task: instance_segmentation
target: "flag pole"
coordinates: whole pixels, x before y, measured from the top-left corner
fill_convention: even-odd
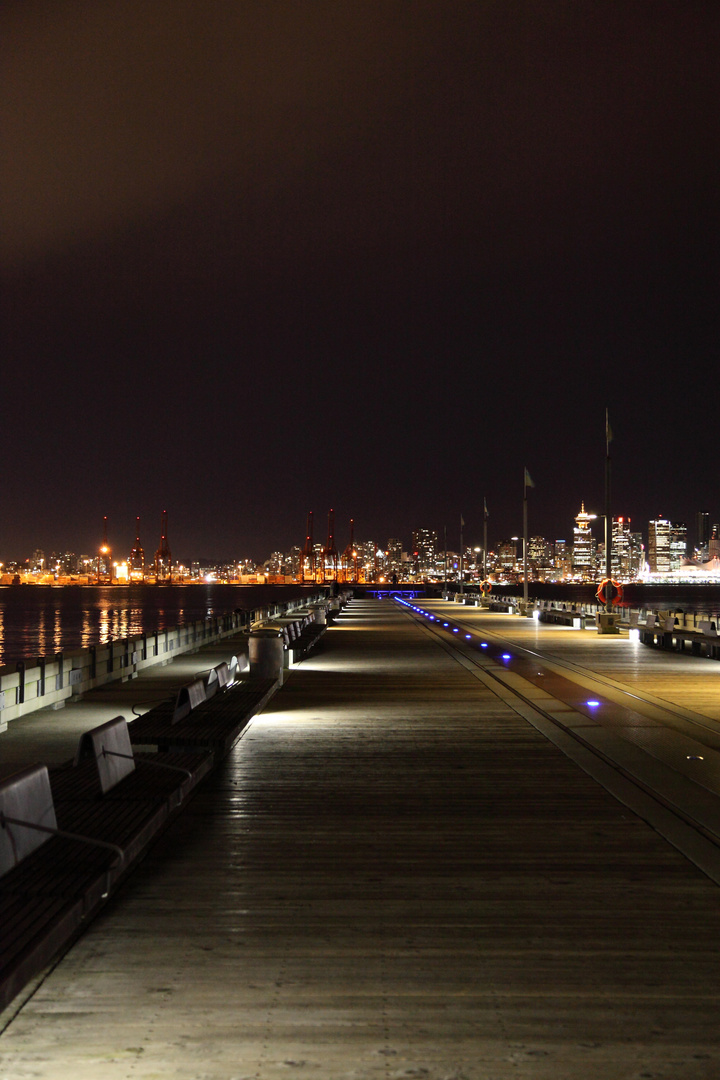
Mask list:
[[[527,558],[528,538],[528,508],[527,491],[528,471],[525,467],[524,476],[523,518],[523,592],[524,614],[527,614],[528,596]]]
[[[460,519],[460,557],[459,562],[460,584],[460,594],[464,594],[464,587],[463,576],[464,572],[463,563],[463,532],[464,520],[461,512]]]
[[[486,496],[484,499],[484,513],[483,536],[483,581],[487,581],[487,533],[488,529],[487,524],[489,515],[487,505]]]
[[[535,485],[528,471],[526,466],[524,472],[523,507],[523,599],[524,608],[523,614],[527,614],[528,600],[528,525],[527,523],[528,511],[527,488],[536,486]]]
[[[605,492],[605,577],[609,580],[606,589],[606,612],[612,612],[612,586],[610,582],[612,575],[612,530],[611,507],[611,468],[610,445],[612,434],[609,422],[609,411],[606,406],[605,426],[606,432]]]

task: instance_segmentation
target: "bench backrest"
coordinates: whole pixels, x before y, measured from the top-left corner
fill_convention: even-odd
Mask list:
[[[233,681],[227,662],[222,662],[210,670],[205,683],[205,692],[206,700],[214,696],[218,691],[226,688]]]
[[[193,709],[206,700],[205,682],[201,677],[188,684],[182,686],[178,692],[172,723],[174,724],[185,718]]]
[[[75,759],[75,765],[90,758],[95,761],[101,789],[104,794],[135,769],[135,764],[132,746],[130,739],[128,725],[124,717],[120,716],[83,734],[80,739]]]
[[[37,765],[28,768],[5,779],[0,784],[0,814],[16,819],[33,823],[51,829],[57,829],[57,824],[47,766]],[[0,827],[0,877],[6,873],[50,838],[49,834],[35,829],[5,822],[4,826]]]

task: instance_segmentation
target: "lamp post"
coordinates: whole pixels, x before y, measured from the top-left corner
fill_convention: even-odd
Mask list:
[[[527,610],[528,598],[527,567],[527,541],[524,534],[523,537],[517,536],[511,536],[511,540],[515,541],[522,540],[522,554],[523,576],[523,601],[524,609],[522,614],[525,614]]]

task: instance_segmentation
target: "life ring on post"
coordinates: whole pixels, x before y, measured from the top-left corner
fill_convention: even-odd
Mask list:
[[[485,597],[492,589],[492,584],[488,580],[484,580],[480,586],[480,590]]]
[[[609,578],[604,578],[597,589],[596,596],[599,602],[604,605],[611,604],[618,604],[622,602],[624,591],[622,584]],[[608,586],[615,592],[609,594],[610,599],[607,598],[608,594],[606,591]]]

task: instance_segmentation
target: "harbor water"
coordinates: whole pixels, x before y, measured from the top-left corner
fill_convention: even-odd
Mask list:
[[[187,585],[71,586],[17,585],[0,587],[0,665],[54,654],[58,652],[157,631],[239,610],[246,611],[318,591],[315,585],[229,585],[209,583]]]

